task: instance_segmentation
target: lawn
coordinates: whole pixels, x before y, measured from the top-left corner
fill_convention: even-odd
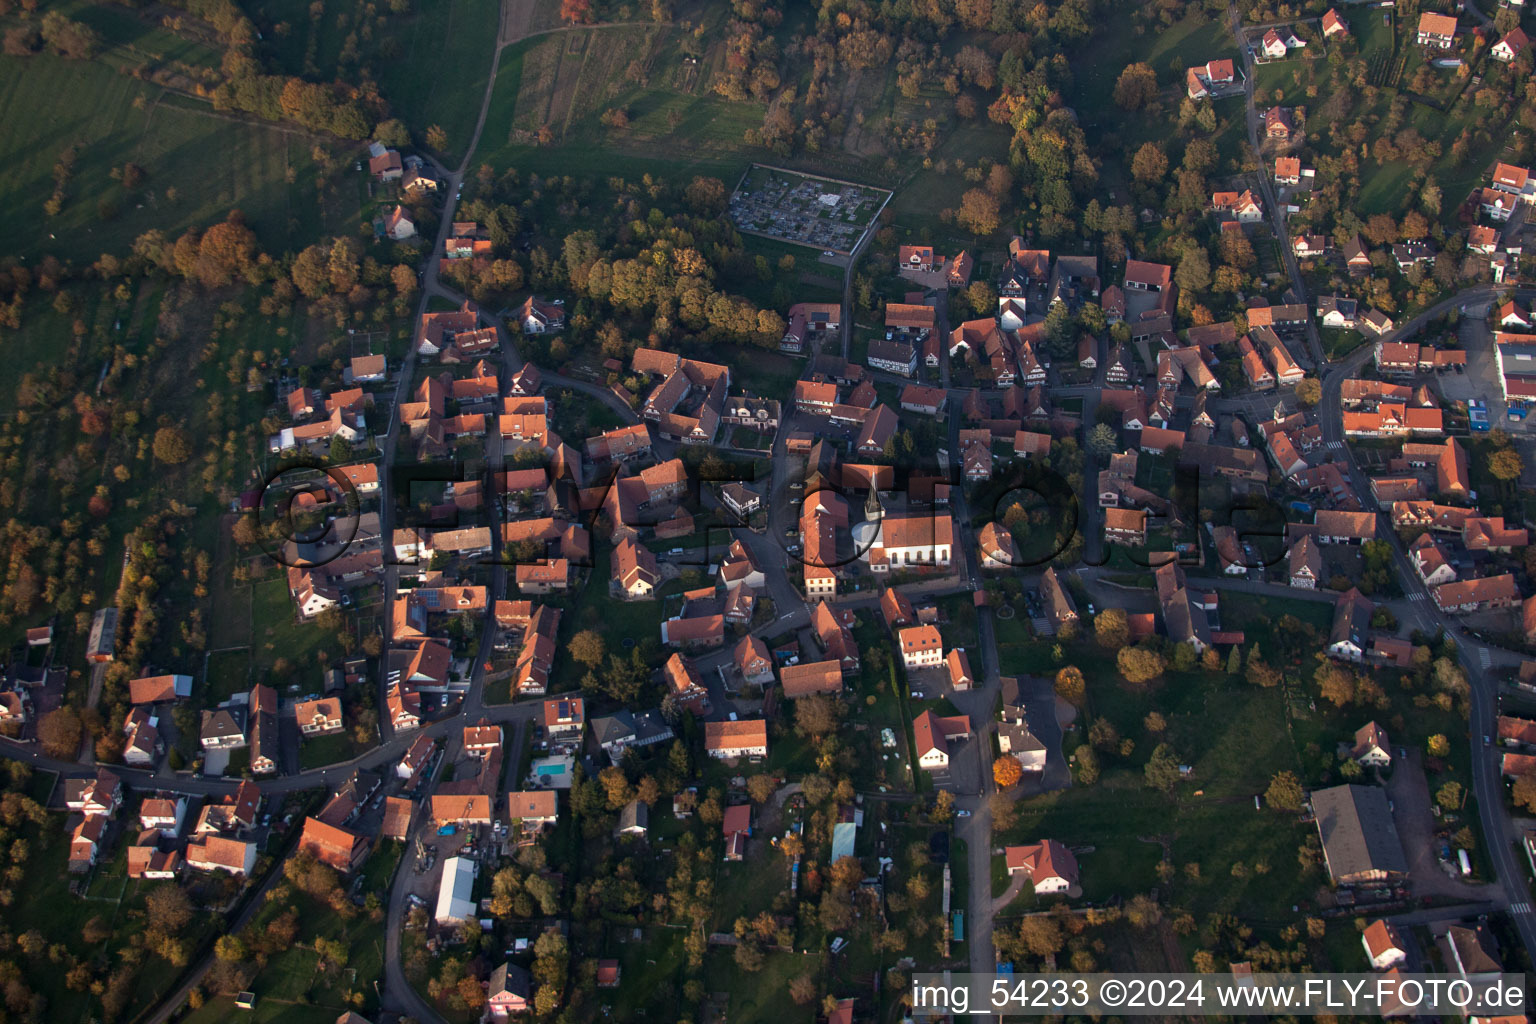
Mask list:
[[[787,1024],[813,1021],[816,1017],[815,1008],[798,1006],[785,998],[790,981],[804,973],[815,973],[814,961],[809,962],[797,953],[767,953],[761,970],[749,973],[736,966],[729,949],[716,947],[705,960],[706,990],[712,993],[728,993],[728,1010],[725,1019],[737,1024]]]
[[[298,622],[284,577],[276,576],[252,584],[253,658],[257,680],[281,687],[293,674],[276,677],[272,671],[280,658],[298,672],[299,682],[292,684],[302,687],[306,683],[319,684],[320,652],[339,657],[340,649],[335,637],[313,622]]]
[[[348,730],[328,736],[302,738],[300,750],[300,767],[303,772],[347,761],[365,752],[368,748],[357,744]]]
[[[11,113],[0,126],[0,149],[12,154],[5,202],[0,203],[0,227],[12,255],[31,257],[47,252],[89,262],[104,252],[125,255],[135,237],[154,228],[172,236],[221,220],[233,209],[240,209],[266,249],[279,251],[304,245],[324,230],[344,227],[320,202],[309,138],[284,128],[224,119],[203,102],[172,95],[97,62],[70,62],[39,54],[26,60],[0,59],[0,105]],[[53,170],[65,148],[79,147],[60,213],[48,218],[43,207],[54,189]],[[131,161],[146,171],[144,184],[130,193],[111,172]]]
[[[642,942],[609,940],[606,954],[620,960],[620,987],[616,991],[599,993],[602,1004],[611,1010],[614,1021],[633,1021],[659,1019],[676,1019],[684,965],[683,936],[680,930],[662,928],[651,930]],[[609,934],[616,937],[620,930],[614,927]]]
[[[1304,877],[1295,855],[1308,831],[1293,818],[1253,810],[1252,802],[1192,796],[1190,789],[1182,789],[1176,801],[1151,794],[1137,779],[1123,776],[1041,797],[1021,807],[1020,822],[999,841],[1011,844],[1054,838],[1076,849],[1085,898],[1096,902],[1161,888],[1164,902],[1192,909],[1198,916],[1212,912],[1235,913],[1256,921],[1270,920],[1277,906],[1311,901],[1321,876]],[[1171,885],[1160,882],[1155,870],[1162,857],[1165,842],[1179,871]],[[1198,863],[1199,875],[1191,878],[1183,866]],[[1232,868],[1238,861],[1244,864],[1235,878]]]
[[[236,694],[248,691],[251,685],[250,672],[250,653],[248,649],[233,650],[209,654],[207,679],[203,688],[202,703],[210,708],[222,703]]]

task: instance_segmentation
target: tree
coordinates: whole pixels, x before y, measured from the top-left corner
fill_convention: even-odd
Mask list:
[[[1450,744],[1445,734],[1433,734],[1426,740],[1426,750],[1433,757],[1444,757],[1450,754]]]
[[[1523,463],[1517,450],[1512,447],[1507,447],[1494,450],[1488,458],[1488,469],[1490,474],[1502,482],[1507,483],[1518,479],[1523,471]]]
[[[1250,684],[1264,688],[1271,688],[1279,684],[1282,678],[1281,671],[1269,665],[1255,651],[1248,659],[1245,671],[1245,678]]]
[[[1113,94],[1115,102],[1126,111],[1135,111],[1144,107],[1157,96],[1157,80],[1155,71],[1150,65],[1138,62],[1127,66],[1121,73],[1116,82]]]
[[[1144,775],[1148,786],[1171,795],[1174,786],[1180,778],[1178,758],[1170,744],[1162,743],[1155,748],[1144,769]]]
[[[1313,408],[1321,401],[1322,391],[1321,382],[1315,378],[1305,378],[1296,385],[1295,394],[1299,405],[1304,408]]]
[[[1019,939],[1024,948],[1034,955],[1043,957],[1053,955],[1062,950],[1064,941],[1060,926],[1053,917],[1046,915],[1032,915],[1025,918],[1021,923],[1019,931]]]
[[[374,129],[374,139],[386,147],[404,148],[409,146],[411,141],[409,131],[404,122],[397,118],[392,118],[380,122]]]
[[[575,634],[568,643],[568,652],[572,658],[589,668],[595,669],[602,661],[606,654],[606,643],[601,633],[592,629],[586,629]]]
[[[1129,640],[1128,622],[1125,610],[1120,608],[1107,608],[1095,615],[1094,624],[1095,639],[1100,646],[1111,650],[1124,648]]]
[[[816,740],[828,735],[836,729],[838,721],[837,709],[831,700],[824,696],[817,695],[796,700],[795,717],[797,731]]]
[[[1163,179],[1168,169],[1168,160],[1161,148],[1155,143],[1149,142],[1143,144],[1134,155],[1132,162],[1132,173],[1137,181],[1146,184],[1155,184]]]
[[[179,426],[166,426],[158,429],[154,437],[152,448],[154,456],[157,460],[168,465],[177,465],[186,461],[192,455],[190,443],[186,434]]]
[[[1338,707],[1346,706],[1354,701],[1356,694],[1356,678],[1350,670],[1338,664],[1329,663],[1319,671],[1317,678],[1321,695]]]
[[[1463,800],[1463,788],[1460,783],[1453,781],[1448,781],[1437,790],[1435,798],[1438,804],[1447,811],[1453,811],[1460,807]]]
[[[1304,792],[1299,778],[1292,771],[1282,771],[1273,775],[1264,797],[1269,805],[1278,809],[1290,812],[1300,812],[1304,799]]]
[[[1512,787],[1512,798],[1516,805],[1524,809],[1528,812],[1536,812],[1536,774],[1526,773],[1516,777]]]
[[[766,803],[777,789],[777,780],[772,776],[765,773],[761,773],[751,776],[747,781],[747,791],[753,802],[760,804]]]
[[[724,211],[729,194],[723,182],[715,177],[698,176],[684,189],[684,200],[692,211],[701,216],[718,215]]]
[[[940,789],[937,794],[930,815],[931,819],[938,823],[946,823],[954,819],[954,795],[947,790]]]
[[[238,935],[231,934],[221,936],[216,940],[214,949],[217,958],[224,961],[235,962],[243,960],[247,954],[245,945]]]
[[[1022,769],[1017,759],[1008,754],[996,758],[993,767],[994,782],[1001,788],[1008,788],[1018,783],[1022,777]]]
[[[1083,744],[1076,749],[1074,756],[1074,760],[1077,766],[1077,777],[1080,784],[1091,785],[1099,779],[1100,767],[1097,753],[1090,744]]]
[[[970,284],[965,292],[965,299],[972,310],[979,316],[994,315],[998,307],[997,294],[992,285],[984,281],[975,281]]]
[[[99,48],[100,41],[95,31],[87,26],[69,19],[56,11],[51,11],[43,16],[41,23],[41,36],[43,41],[61,57],[78,60],[89,59]]]
[[[1149,648],[1137,646],[1121,648],[1116,659],[1118,669],[1126,680],[1134,684],[1147,683],[1161,675],[1167,667],[1166,659],[1159,653]]]
[[[78,752],[83,733],[83,726],[79,715],[72,708],[65,706],[43,716],[38,725],[38,736],[46,755],[56,759],[73,760]]]
[[[447,133],[439,124],[433,124],[426,130],[425,140],[428,147],[439,152],[443,152],[448,144]]]
[[[1064,699],[1073,704],[1078,704],[1082,701],[1086,690],[1084,677],[1080,669],[1075,666],[1068,665],[1059,670],[1055,679],[1055,692]]]
[[[1175,281],[1183,292],[1192,295],[1207,290],[1210,285],[1211,275],[1209,257],[1205,249],[1199,246],[1191,246],[1181,259],[1175,272]]]
[[[192,919],[193,907],[185,891],[177,885],[158,887],[152,890],[146,900],[146,914],[150,927],[162,930],[170,935],[185,929]]]
[[[1087,447],[1099,460],[1104,460],[1114,453],[1118,445],[1117,433],[1110,425],[1103,423],[1097,423],[1089,432],[1087,439]]]
[[[978,235],[989,235],[996,231],[999,225],[1000,207],[997,197],[984,189],[975,188],[968,190],[963,194],[960,208],[956,215],[956,220],[964,227]]]

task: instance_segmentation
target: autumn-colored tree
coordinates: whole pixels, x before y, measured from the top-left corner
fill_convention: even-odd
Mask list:
[[[993,767],[993,775],[995,783],[1001,788],[1005,789],[1018,783],[1022,777],[1022,768],[1017,759],[1009,755],[1004,755],[995,759]]]
[[[178,886],[159,886],[151,890],[146,900],[146,915],[150,925],[171,934],[181,931],[192,921],[193,907],[185,891]]]
[[[1455,781],[1448,781],[1437,790],[1435,798],[1437,803],[1446,810],[1455,810],[1460,807],[1464,797],[1464,791],[1462,785]]]
[[[1517,450],[1512,447],[1497,449],[1488,456],[1488,470],[1490,475],[1503,482],[1510,482],[1518,479],[1523,471],[1523,462]]]
[[[724,211],[729,194],[725,185],[719,178],[707,176],[699,176],[694,178],[684,190],[684,199],[691,211],[702,216],[717,215]]]
[[[1265,794],[1266,802],[1271,806],[1281,810],[1292,812],[1300,811],[1304,800],[1304,792],[1299,778],[1292,771],[1283,771],[1273,775]]]
[[[1432,757],[1447,757],[1450,752],[1450,744],[1445,734],[1436,734],[1430,735],[1426,741],[1426,750]]]
[[[1120,608],[1107,608],[1097,614],[1094,619],[1094,628],[1095,638],[1100,646],[1111,650],[1123,648],[1129,641],[1129,630],[1127,616],[1125,610]]]
[[[997,230],[1000,220],[1000,205],[997,197],[986,190],[977,188],[968,190],[963,194],[960,208],[956,215],[956,220],[964,227],[978,235],[989,235]]]
[[[1036,914],[1024,918],[1019,928],[1019,939],[1024,948],[1034,955],[1043,957],[1053,955],[1062,950],[1064,941],[1060,925],[1052,916]]]
[[[837,728],[838,716],[836,706],[826,696],[817,695],[796,700],[795,717],[796,729],[803,734],[817,740],[832,733]]]
[[[297,254],[290,269],[290,276],[301,294],[310,299],[318,299],[326,293],[329,284],[328,269],[329,251],[326,247],[317,244],[306,247]]]
[[[1398,225],[1390,214],[1379,213],[1371,216],[1364,226],[1363,233],[1372,244],[1378,246],[1397,241],[1400,237]]]
[[[1315,378],[1305,378],[1296,385],[1295,394],[1298,404],[1304,408],[1313,408],[1321,401],[1322,391],[1321,382]]]
[[[1133,156],[1132,171],[1134,178],[1139,182],[1147,184],[1155,184],[1163,179],[1168,169],[1168,159],[1162,150],[1156,143],[1148,142],[1142,145]]]
[[[73,760],[77,754],[83,733],[83,726],[79,715],[72,708],[62,707],[43,716],[38,723],[38,738],[46,754],[51,758]]]
[[[1146,63],[1137,62],[1129,65],[1121,72],[1114,87],[1113,96],[1116,103],[1124,110],[1133,111],[1139,110],[1155,99],[1157,92],[1157,78],[1154,69]]]
[[[190,443],[186,434],[179,426],[166,426],[158,429],[154,437],[152,448],[154,456],[158,461],[168,465],[176,465],[185,462],[192,454]]]
[[[237,212],[231,214],[227,220],[211,227],[203,234],[198,250],[197,277],[205,287],[216,288],[228,285],[250,265],[256,246],[256,237]]]
[[[595,669],[601,664],[606,654],[606,643],[601,633],[591,628],[579,632],[572,637],[567,646],[568,652],[573,659],[586,666]]]
[[[1122,647],[1116,656],[1117,666],[1123,677],[1129,682],[1136,684],[1149,682],[1162,674],[1167,666],[1166,659],[1159,653],[1147,647]]]
[[[1080,669],[1075,666],[1067,665],[1059,670],[1055,678],[1055,692],[1064,699],[1073,704],[1080,704],[1085,694],[1085,679]]]
[[[592,16],[590,0],[562,0],[559,15],[561,20],[569,24],[591,24]]]
[[[444,152],[448,143],[446,130],[436,123],[426,129],[425,140],[428,147],[439,152]]]
[[[774,776],[764,773],[759,773],[750,777],[747,781],[747,791],[753,802],[760,804],[766,803],[777,789],[777,780]]]
[[[1330,662],[1319,670],[1317,680],[1321,695],[1339,708],[1354,702],[1356,695],[1356,678],[1353,672],[1343,666]]]
[[[1511,794],[1515,804],[1529,812],[1536,812],[1536,773],[1525,773],[1516,777],[1513,784]]]

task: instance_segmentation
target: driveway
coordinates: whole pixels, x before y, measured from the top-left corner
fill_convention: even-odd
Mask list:
[[[1432,801],[1418,751],[1410,748],[1408,757],[1396,759],[1386,789],[1393,806],[1393,817],[1408,860],[1409,872],[1415,896],[1430,896],[1470,902],[1503,899],[1501,887],[1496,884],[1470,884],[1448,876],[1440,866],[1436,854],[1439,845],[1434,836],[1435,819],[1432,812]]]

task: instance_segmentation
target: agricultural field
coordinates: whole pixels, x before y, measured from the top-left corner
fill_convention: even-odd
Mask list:
[[[204,227],[239,209],[264,246],[279,251],[309,243],[322,229],[345,230],[356,223],[357,201],[348,204],[345,190],[323,189],[308,133],[214,113],[208,105],[123,75],[100,62],[70,62],[41,54],[30,58],[0,60],[0,104],[13,113],[0,124],[0,148],[14,155],[0,208],[0,225],[13,255],[34,256],[44,253],[90,262],[105,252],[125,255],[136,237],[155,228],[173,237],[190,227]],[[48,217],[43,209],[57,187],[55,169],[68,149],[74,164],[65,177],[59,213]],[[122,168],[131,163],[142,169],[143,181],[126,188]]]

